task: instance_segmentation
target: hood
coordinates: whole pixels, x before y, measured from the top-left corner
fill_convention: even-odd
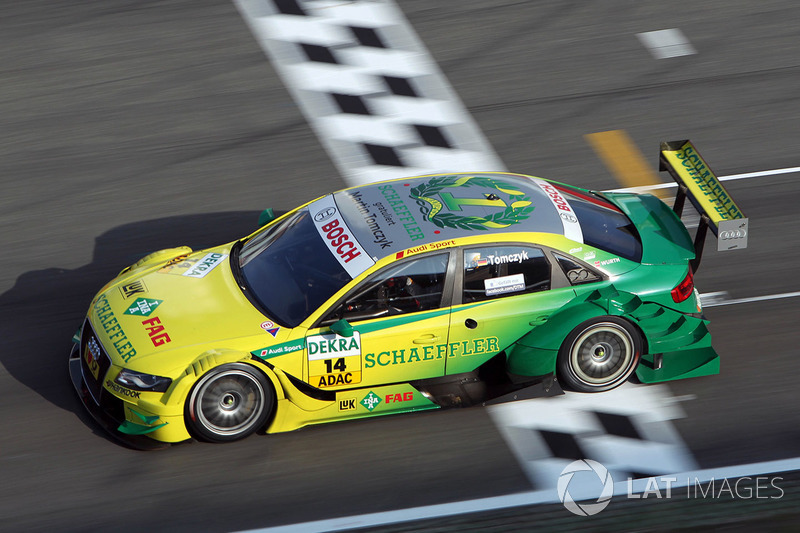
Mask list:
[[[98,338],[115,365],[143,372],[167,376],[182,370],[206,350],[222,348],[246,351],[283,341],[291,330],[277,326],[255,309],[242,293],[231,272],[229,256],[231,245],[190,253],[119,278],[110,284],[95,298],[89,313],[90,320]]]

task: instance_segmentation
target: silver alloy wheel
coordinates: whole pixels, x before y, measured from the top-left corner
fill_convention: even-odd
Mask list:
[[[592,325],[579,334],[572,344],[569,350],[569,364],[576,379],[592,387],[605,386],[613,383],[629,372],[635,353],[634,341],[628,330],[620,325],[612,322],[599,322]]]
[[[213,435],[220,437],[234,438],[248,434],[260,420],[265,408],[265,393],[263,385],[251,372],[236,368],[230,368],[215,374],[210,374],[203,378],[194,389],[190,402],[193,407],[194,418],[204,429]]]

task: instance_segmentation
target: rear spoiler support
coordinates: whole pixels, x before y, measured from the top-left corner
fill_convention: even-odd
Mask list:
[[[693,272],[697,272],[703,253],[705,241],[710,222],[709,217],[703,213],[700,216],[700,221],[695,236],[694,243],[695,257],[690,263]],[[678,189],[673,206],[673,210],[679,218],[682,216],[684,205],[688,193],[688,189],[684,184],[679,184]]]
[[[697,271],[701,260],[708,229],[710,228],[718,240],[718,251],[747,248],[749,221],[742,212],[689,140],[661,142],[659,161],[659,171],[667,171],[678,184],[678,190],[672,210],[680,217],[687,197],[700,214],[701,218],[694,240],[695,258],[691,263],[693,271]]]

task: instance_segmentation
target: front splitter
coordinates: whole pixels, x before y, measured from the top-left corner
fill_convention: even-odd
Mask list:
[[[122,433],[117,430],[120,423],[103,410],[94,400],[89,392],[81,372],[78,344],[73,344],[69,358],[69,372],[72,383],[82,404],[98,424],[113,438],[126,446],[134,449],[146,451],[169,448],[172,444],[158,441],[142,435],[130,435]]]

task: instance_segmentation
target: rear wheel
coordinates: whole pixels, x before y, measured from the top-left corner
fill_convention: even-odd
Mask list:
[[[237,440],[246,437],[265,424],[275,405],[275,394],[271,384],[262,373],[246,364],[235,363],[223,365],[206,373],[194,386],[186,404],[186,418],[190,431],[200,439],[212,442],[224,442]]]
[[[585,392],[599,392],[612,389],[623,383],[634,371],[641,355],[642,340],[639,334],[630,323],[617,317],[607,316],[590,319],[576,327],[564,341],[558,354],[558,365],[559,377],[573,390]]]

